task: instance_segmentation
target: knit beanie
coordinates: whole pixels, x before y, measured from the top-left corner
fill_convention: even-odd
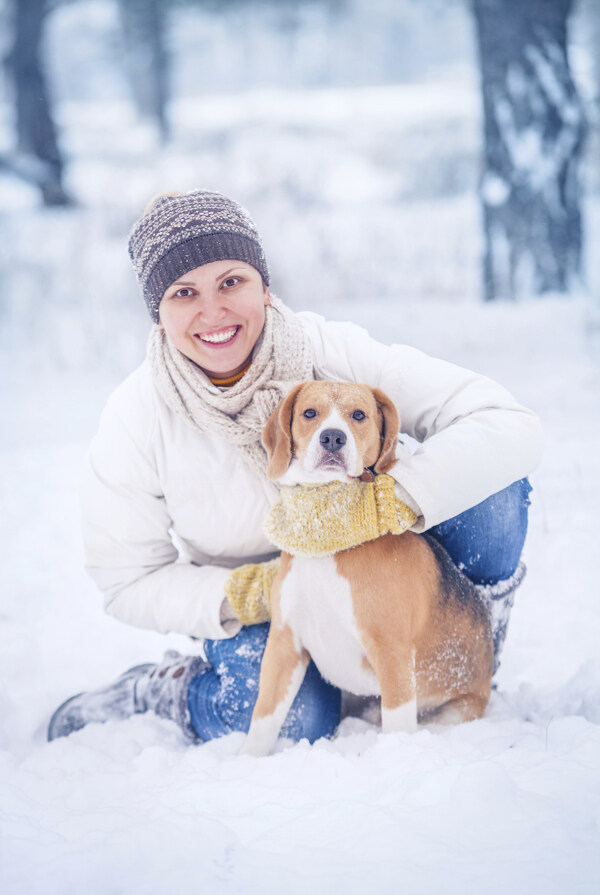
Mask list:
[[[204,190],[195,190],[184,194],[180,193],[162,194],[155,198],[134,226],[129,239],[129,254],[150,313],[155,323],[159,320],[158,309],[164,291],[182,275],[202,265],[219,260],[235,260],[247,262],[260,273],[265,285],[269,286],[269,271],[259,235],[254,223],[245,209],[236,202],[218,193]]]

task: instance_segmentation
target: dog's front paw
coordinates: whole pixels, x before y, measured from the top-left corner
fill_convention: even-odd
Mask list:
[[[253,744],[247,738],[237,752],[239,756],[265,757],[268,753],[264,752],[257,744]]]
[[[238,753],[240,755],[247,755],[255,757],[263,757],[269,755],[277,739],[278,731],[273,731],[272,727],[266,724],[264,718],[257,721],[253,721],[247,736],[241,746]]]

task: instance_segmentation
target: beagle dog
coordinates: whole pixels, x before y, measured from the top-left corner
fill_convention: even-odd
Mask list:
[[[324,677],[337,687],[362,696],[381,695],[382,731],[415,731],[418,719],[447,723],[473,720],[482,716],[490,696],[493,661],[493,647],[489,614],[473,584],[462,574],[436,540],[407,531],[399,535],[389,534],[327,556],[300,556],[282,552],[279,571],[271,590],[271,625],[261,669],[258,698],[242,753],[259,756],[269,754],[302,681],[311,656]],[[262,438],[268,454],[268,477],[287,485],[372,478],[367,470],[383,474],[394,464],[400,423],[396,407],[382,391],[363,385],[314,381],[295,386],[268,420]]]

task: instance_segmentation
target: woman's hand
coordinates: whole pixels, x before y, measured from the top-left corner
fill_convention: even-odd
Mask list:
[[[347,484],[335,481],[317,485],[283,486],[279,500],[271,510],[265,522],[264,532],[274,545],[292,555],[311,556],[329,555],[355,547],[389,533],[400,534],[412,527],[418,519],[417,514],[395,495],[395,481],[389,474],[375,475],[373,482],[353,481]]]
[[[224,607],[226,602],[234,618],[244,625],[256,624],[271,620],[270,597],[271,586],[279,568],[279,558],[262,563],[254,564],[247,564],[234,569],[225,584],[225,590],[226,598],[221,609],[221,613],[229,611]],[[228,629],[223,625],[228,634]]]

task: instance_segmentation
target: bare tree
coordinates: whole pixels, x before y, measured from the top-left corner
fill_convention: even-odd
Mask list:
[[[119,5],[124,39],[126,47],[125,58],[128,75],[135,103],[142,116],[149,118],[155,122],[162,141],[166,142],[169,136],[169,124],[167,112],[169,94],[168,85],[168,55],[166,43],[166,34],[168,11],[172,4],[167,0],[119,0]]]
[[[586,126],[583,111],[571,74],[567,51],[567,24],[573,0],[472,0],[476,23],[482,82],[485,138],[484,169],[481,186],[486,242],[484,271],[485,299],[515,298],[524,293],[567,292],[579,277],[581,256],[581,223],[578,169]]]
[[[597,106],[600,106],[600,3],[596,0],[579,0],[578,10],[583,17],[584,27],[587,33],[594,78],[593,99]]]
[[[48,88],[42,61],[41,47],[46,14],[48,10],[47,0],[13,0],[13,44],[4,62],[12,77],[16,113],[17,155],[2,158],[1,163],[19,175],[37,184],[41,191],[44,204],[48,206],[69,205],[71,201],[64,189],[62,179],[64,163],[59,149],[56,130],[52,115]]]

